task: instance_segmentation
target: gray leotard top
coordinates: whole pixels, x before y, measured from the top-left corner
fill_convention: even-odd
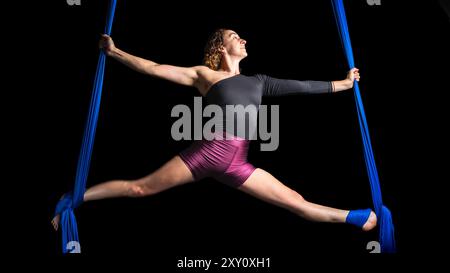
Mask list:
[[[238,74],[231,77],[223,79],[211,86],[205,97],[207,105],[216,105],[222,108],[225,123],[226,113],[226,105],[234,106],[239,105],[245,107],[252,105],[258,110],[263,96],[281,96],[295,94],[309,94],[332,93],[332,85],[330,81],[303,81],[273,78],[262,74],[257,74],[253,76],[247,76]],[[245,114],[245,131],[237,130],[237,119],[242,120],[242,116],[240,117],[234,112],[234,122],[235,124],[233,132],[227,129],[224,122],[223,128],[215,128],[218,130],[223,130],[236,136],[249,139],[248,128],[256,128],[257,120],[257,116],[253,115]]]

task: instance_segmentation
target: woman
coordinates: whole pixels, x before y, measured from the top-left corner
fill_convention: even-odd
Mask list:
[[[300,194],[284,185],[269,173],[247,162],[248,140],[234,133],[223,130],[224,135],[231,136],[231,139],[198,140],[157,170],[142,178],[130,181],[120,180],[109,181],[92,187],[85,192],[84,201],[88,201],[118,197],[142,197],[152,195],[173,187],[199,180],[205,177],[212,177],[226,184],[270,203],[286,209],[306,219],[313,221],[354,224],[366,231],[373,229],[378,221],[375,213],[369,209],[363,210],[344,210],[323,206],[306,201]],[[259,105],[263,96],[275,96],[299,93],[332,93],[352,88],[354,80],[361,79],[357,68],[350,70],[345,80],[328,82],[284,80],[276,79],[264,75],[246,76],[240,74],[239,62],[247,56],[245,40],[240,38],[236,32],[228,29],[218,29],[210,37],[205,48],[204,65],[189,67],[182,67],[160,64],[134,56],[115,47],[113,40],[108,35],[102,35],[99,46],[106,54],[136,71],[183,85],[195,87],[208,102],[223,107],[230,104]],[[58,210],[52,221],[54,228],[58,230],[59,216]],[[256,118],[249,121],[256,122]]]

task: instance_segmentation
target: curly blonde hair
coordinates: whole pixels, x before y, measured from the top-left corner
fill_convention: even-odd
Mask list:
[[[226,29],[222,28],[219,28],[214,31],[210,36],[206,44],[204,51],[204,56],[203,63],[208,67],[213,70],[218,70],[220,65],[222,55],[220,51],[220,47],[223,46],[223,36]]]

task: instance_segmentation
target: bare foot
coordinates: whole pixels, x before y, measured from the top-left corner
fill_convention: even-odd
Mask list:
[[[56,230],[54,231],[57,231],[59,226],[60,219],[60,215],[59,214],[55,216],[51,221],[52,224],[54,229]]]
[[[368,231],[374,228],[377,224],[377,218],[376,214],[372,211],[371,212],[368,219],[364,225],[363,224],[363,228],[362,226],[363,231]]]
[[[60,216],[59,214],[57,215],[51,220],[51,225],[52,223],[53,227],[55,230],[56,232],[58,229],[60,220]],[[65,195],[63,194],[60,199],[61,200],[63,199]]]

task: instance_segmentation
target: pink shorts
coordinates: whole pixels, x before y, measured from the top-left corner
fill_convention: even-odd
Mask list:
[[[247,155],[250,141],[233,135],[231,139],[197,140],[186,149],[178,154],[192,173],[195,180],[199,180],[206,177],[211,177],[219,181],[232,187],[238,187],[243,184],[256,168],[251,164],[247,162]]]

